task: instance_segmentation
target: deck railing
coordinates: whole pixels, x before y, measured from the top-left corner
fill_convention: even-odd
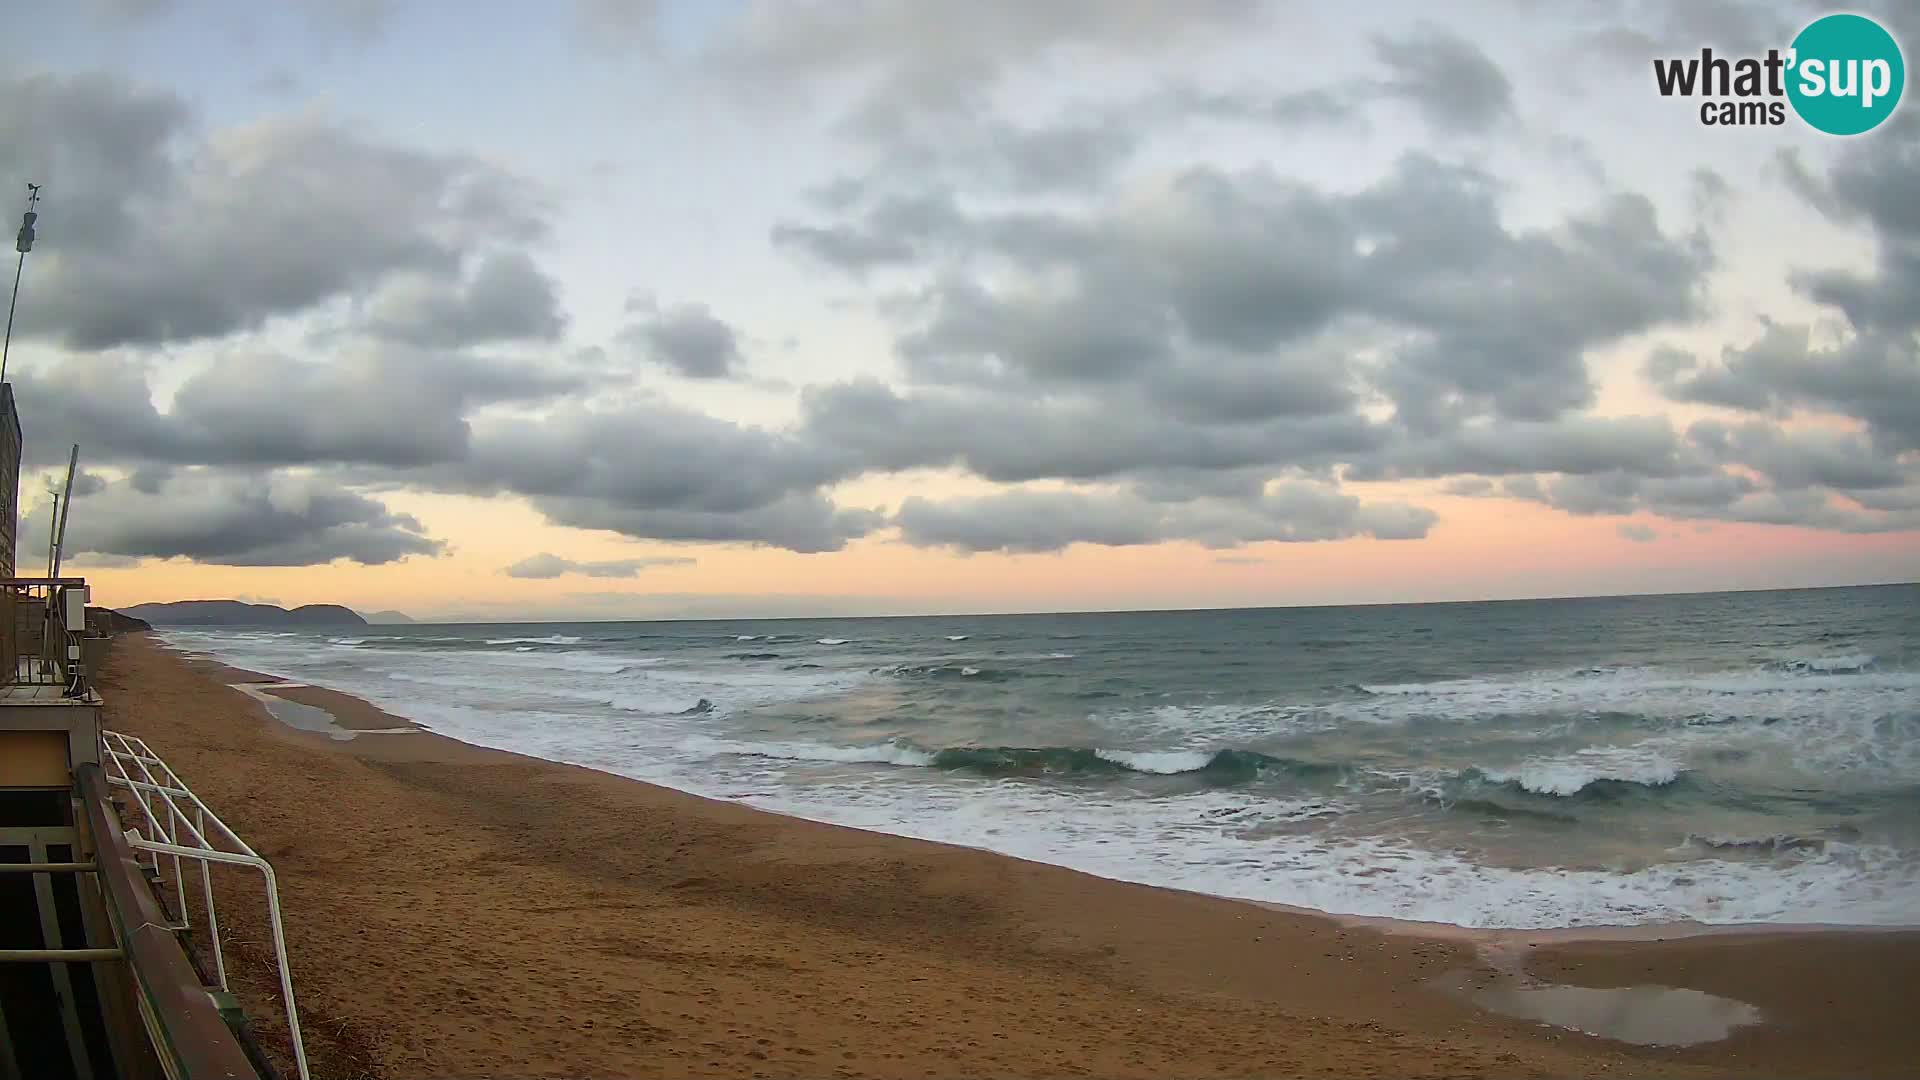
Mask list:
[[[88,590],[84,578],[0,578],[0,680],[10,685],[61,687],[65,697],[85,697],[89,689],[89,673],[85,670],[83,645]]]
[[[140,738],[102,730],[102,745],[107,783],[128,793],[146,820],[147,833],[129,828],[126,839],[132,849],[149,854],[156,873],[163,858],[170,859],[179,924],[169,929],[185,931],[190,923],[188,890],[181,860],[198,862],[203,906],[218,988],[228,992],[229,986],[210,871],[212,863],[248,867],[263,873],[267,909],[288,1031],[300,1080],[309,1078],[287,955],[281,911],[273,869],[186,786],[170,767]]]

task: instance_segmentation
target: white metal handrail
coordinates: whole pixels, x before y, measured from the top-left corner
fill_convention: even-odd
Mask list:
[[[213,812],[141,738],[102,729],[101,734],[109,784],[126,789],[142,811],[153,834],[151,839],[130,828],[126,837],[133,848],[150,854],[157,872],[161,856],[172,857],[180,925],[174,929],[186,929],[189,923],[187,894],[180,859],[199,861],[203,899],[219,989],[229,989],[208,865],[215,863],[255,868],[263,874],[272,937],[289,1034],[301,1080],[310,1078],[298,1019],[273,868]],[[222,840],[222,845],[208,840],[209,831]],[[164,819],[151,796],[165,809]]]

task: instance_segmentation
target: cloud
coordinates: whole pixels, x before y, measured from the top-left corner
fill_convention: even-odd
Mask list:
[[[527,579],[550,579],[571,573],[594,578],[635,578],[641,570],[653,567],[695,565],[696,559],[681,557],[651,557],[604,561],[576,561],[543,551],[504,568],[503,573],[511,577]]]
[[[1893,451],[1920,449],[1920,345],[1911,334],[1899,339],[1871,331],[1829,348],[1815,348],[1807,326],[1772,324],[1750,345],[1724,348],[1719,364],[1701,365],[1691,359],[1647,371],[1651,381],[1673,400],[1780,414],[1806,409],[1858,418],[1867,425],[1875,440]]]
[[[274,354],[221,353],[178,387],[169,412],[155,407],[146,366],[111,354],[87,359],[87,378],[50,378],[25,370],[12,378],[27,428],[24,455],[29,462],[64,460],[64,446],[78,441],[89,463],[269,466],[356,463],[405,467],[462,459],[468,452],[470,410],[489,403],[542,401],[582,386],[582,377],[563,368],[393,347],[361,346],[316,362]]]
[[[1401,423],[1433,432],[1488,412],[1516,420],[1547,420],[1590,403],[1594,394],[1584,359],[1588,350],[1697,315],[1712,254],[1701,234],[1669,234],[1643,197],[1619,193],[1549,229],[1510,229],[1501,222],[1491,176],[1416,153],[1403,156],[1388,177],[1354,194],[1324,193],[1263,169],[1234,172],[1202,167],[1090,212],[964,213],[952,199],[880,202],[831,225],[782,226],[775,238],[857,273],[884,265],[927,265],[931,281],[888,305],[904,325],[898,348],[912,378],[923,383],[986,382],[1128,382],[1196,358],[1217,369],[1209,350],[1258,364],[1344,329],[1367,328],[1369,340],[1345,343],[1387,347],[1385,359],[1363,370],[1394,404]],[[993,266],[993,284],[982,283],[981,267]]]
[[[1502,70],[1474,43],[1432,24],[1423,24],[1401,34],[1377,36],[1373,42],[1377,58],[1393,72],[1380,86],[1387,94],[1410,102],[1433,127],[1448,133],[1485,133],[1512,116],[1513,87]]]
[[[904,501],[895,519],[905,543],[923,547],[946,547],[967,553],[990,551],[1026,553],[1059,551],[1078,543],[1129,547],[1183,539],[1219,549],[1260,542],[1306,542],[1370,536],[1380,539],[1420,539],[1438,518],[1430,510],[1398,503],[1369,503],[1321,485],[1291,482],[1248,500],[1205,499],[1179,506],[1150,501],[1131,494],[1098,494],[1070,491],[1015,490],[987,496],[934,500],[913,496]]]
[[[636,505],[612,499],[565,496],[536,497],[532,502],[551,522],[572,527],[614,531],[629,537],[682,542],[738,543],[782,548],[801,553],[834,552],[882,527],[886,518],[878,510],[839,507],[821,493],[792,493],[762,504],[721,510],[694,507]]]
[[[109,482],[106,478],[85,469],[79,469],[75,474],[68,495],[75,498],[82,498],[105,490]]]
[[[736,332],[729,324],[713,315],[704,304],[680,305],[653,313],[621,333],[621,341],[638,349],[646,359],[688,378],[703,379],[720,379],[735,376],[746,362]]]
[[[427,273],[394,277],[368,302],[366,330],[376,336],[420,347],[449,348],[504,341],[558,341],[565,327],[555,283],[523,252],[497,252],[480,260],[464,281]]]
[[[1052,478],[1091,480],[1176,469],[1210,472],[1292,464],[1324,464],[1383,445],[1387,432],[1355,413],[1206,426],[1186,423],[1157,408],[1145,394],[1026,397],[974,389],[935,389],[903,394],[873,379],[807,389],[802,395],[802,436],[810,443],[878,472],[957,465],[988,480],[1007,483]]]
[[[126,481],[114,481],[81,499],[68,518],[66,546],[69,557],[100,556],[128,559],[184,557],[205,563],[233,566],[307,566],[342,559],[367,565],[388,564],[414,555],[437,556],[446,550],[443,542],[428,536],[423,525],[410,515],[391,512],[380,502],[313,478],[278,474],[251,476],[207,471],[176,472],[154,492],[141,491]],[[48,523],[44,504],[22,521],[23,536],[46,535]]]
[[[1626,539],[1640,543],[1654,542],[1658,535],[1656,530],[1647,525],[1635,523],[1622,523],[1617,528],[1618,535]]]
[[[0,182],[14,186],[29,179],[47,185],[40,230],[46,251],[23,280],[21,309],[32,314],[16,331],[84,351],[215,339],[346,296],[369,293],[398,273],[444,278],[456,275],[469,253],[485,245],[524,245],[546,231],[541,208],[524,182],[476,159],[391,147],[305,117],[290,117],[207,133],[194,128],[186,102],[99,76],[32,75],[0,80],[0,140],[19,149],[0,170]]]

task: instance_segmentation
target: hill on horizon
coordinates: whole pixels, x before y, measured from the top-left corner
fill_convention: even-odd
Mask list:
[[[367,626],[369,621],[349,608],[332,604],[311,604],[289,609],[269,604],[252,604],[231,600],[188,600],[175,602],[141,604],[119,609],[123,614],[158,625],[278,625]]]
[[[401,625],[412,624],[416,622],[412,617],[396,610],[385,610],[364,614],[365,621],[374,625]]]

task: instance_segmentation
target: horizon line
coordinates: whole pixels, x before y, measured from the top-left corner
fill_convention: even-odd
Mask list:
[[[688,622],[756,622],[832,620],[1044,617],[1074,615],[1130,615],[1268,611],[1516,603],[1732,595],[1920,586],[1920,580],[1864,581],[1839,585],[1785,586],[1728,589],[1544,595],[1421,601],[1362,601],[1352,602],[1140,608],[1091,608],[1036,611],[976,611],[756,616],[661,616],[622,618],[553,618],[497,619],[418,618],[407,614],[408,623],[367,623],[371,626],[437,625],[450,626],[606,624]],[[197,602],[214,602],[224,597],[195,600],[153,601],[109,609],[124,614],[128,608]],[[367,614],[347,604],[321,602],[296,606],[340,606],[365,619]],[[260,605],[255,601],[228,600],[228,602],[282,608],[279,604]],[[170,624],[176,626],[204,625],[218,627],[244,624]],[[397,609],[381,609],[407,615]]]

